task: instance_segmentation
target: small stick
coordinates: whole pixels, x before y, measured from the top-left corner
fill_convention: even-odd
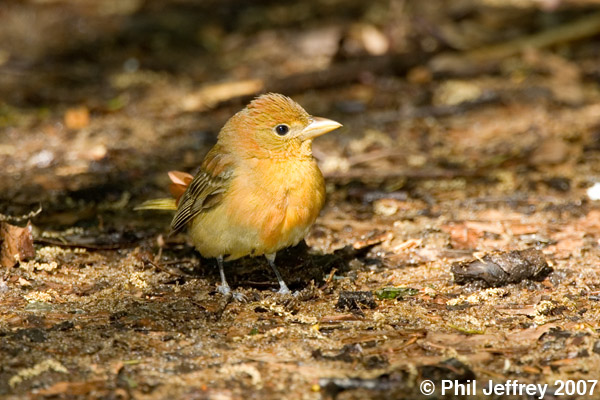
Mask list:
[[[337,269],[335,268],[333,268],[327,278],[325,282],[320,288],[322,290],[326,288],[333,280],[334,276],[337,271]]]
[[[505,42],[461,53],[442,53],[432,58],[429,62],[429,67],[437,74],[467,74],[471,75],[484,70],[492,63],[504,58],[517,54],[528,49],[537,49],[586,38],[600,33],[600,11],[590,15],[562,25],[552,27],[548,29],[528,36],[524,36]]]
[[[19,222],[30,219],[38,215],[42,212],[42,208],[41,203],[36,211],[31,211],[30,213],[19,216],[13,216],[0,213],[0,222]]]

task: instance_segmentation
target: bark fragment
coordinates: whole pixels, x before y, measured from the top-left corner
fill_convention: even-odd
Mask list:
[[[474,260],[457,262],[452,264],[451,269],[456,283],[461,284],[476,281],[488,287],[492,286],[496,287],[519,282],[525,279],[540,280],[544,279],[552,270],[548,265],[542,252],[536,249],[527,249],[518,251],[504,252],[492,252]]]

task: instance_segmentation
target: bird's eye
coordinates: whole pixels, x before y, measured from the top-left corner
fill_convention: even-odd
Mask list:
[[[287,125],[283,124],[280,124],[275,127],[275,131],[278,135],[282,136],[286,135],[289,131],[289,127]]]

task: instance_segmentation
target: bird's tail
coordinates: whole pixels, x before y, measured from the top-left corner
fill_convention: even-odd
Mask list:
[[[170,198],[161,198],[149,200],[135,207],[134,210],[138,211],[139,210],[164,210],[173,211],[177,210],[176,199]]]
[[[149,200],[135,207],[134,210],[164,210],[173,211],[177,210],[177,205],[179,200],[193,179],[193,176],[187,173],[178,171],[169,171],[168,174],[171,181],[170,190],[174,198],[162,198]]]

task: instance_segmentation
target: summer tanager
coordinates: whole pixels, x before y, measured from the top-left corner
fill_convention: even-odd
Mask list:
[[[280,286],[279,293],[291,293],[275,265],[276,251],[295,245],[306,236],[324,204],[325,196],[324,179],[312,154],[312,139],[340,127],[340,123],[328,119],[310,116],[301,106],[286,96],[269,93],[256,98],[245,108],[231,117],[220,131],[216,145],[208,152],[196,176],[174,171],[168,173],[172,181],[171,191],[175,198],[151,200],[141,205],[138,209],[168,209],[177,210],[170,226],[173,232],[187,228],[193,244],[203,257],[217,258],[221,279],[218,291],[224,294],[231,292],[223,269],[223,260],[234,260],[244,256],[265,256],[276,275]]]

